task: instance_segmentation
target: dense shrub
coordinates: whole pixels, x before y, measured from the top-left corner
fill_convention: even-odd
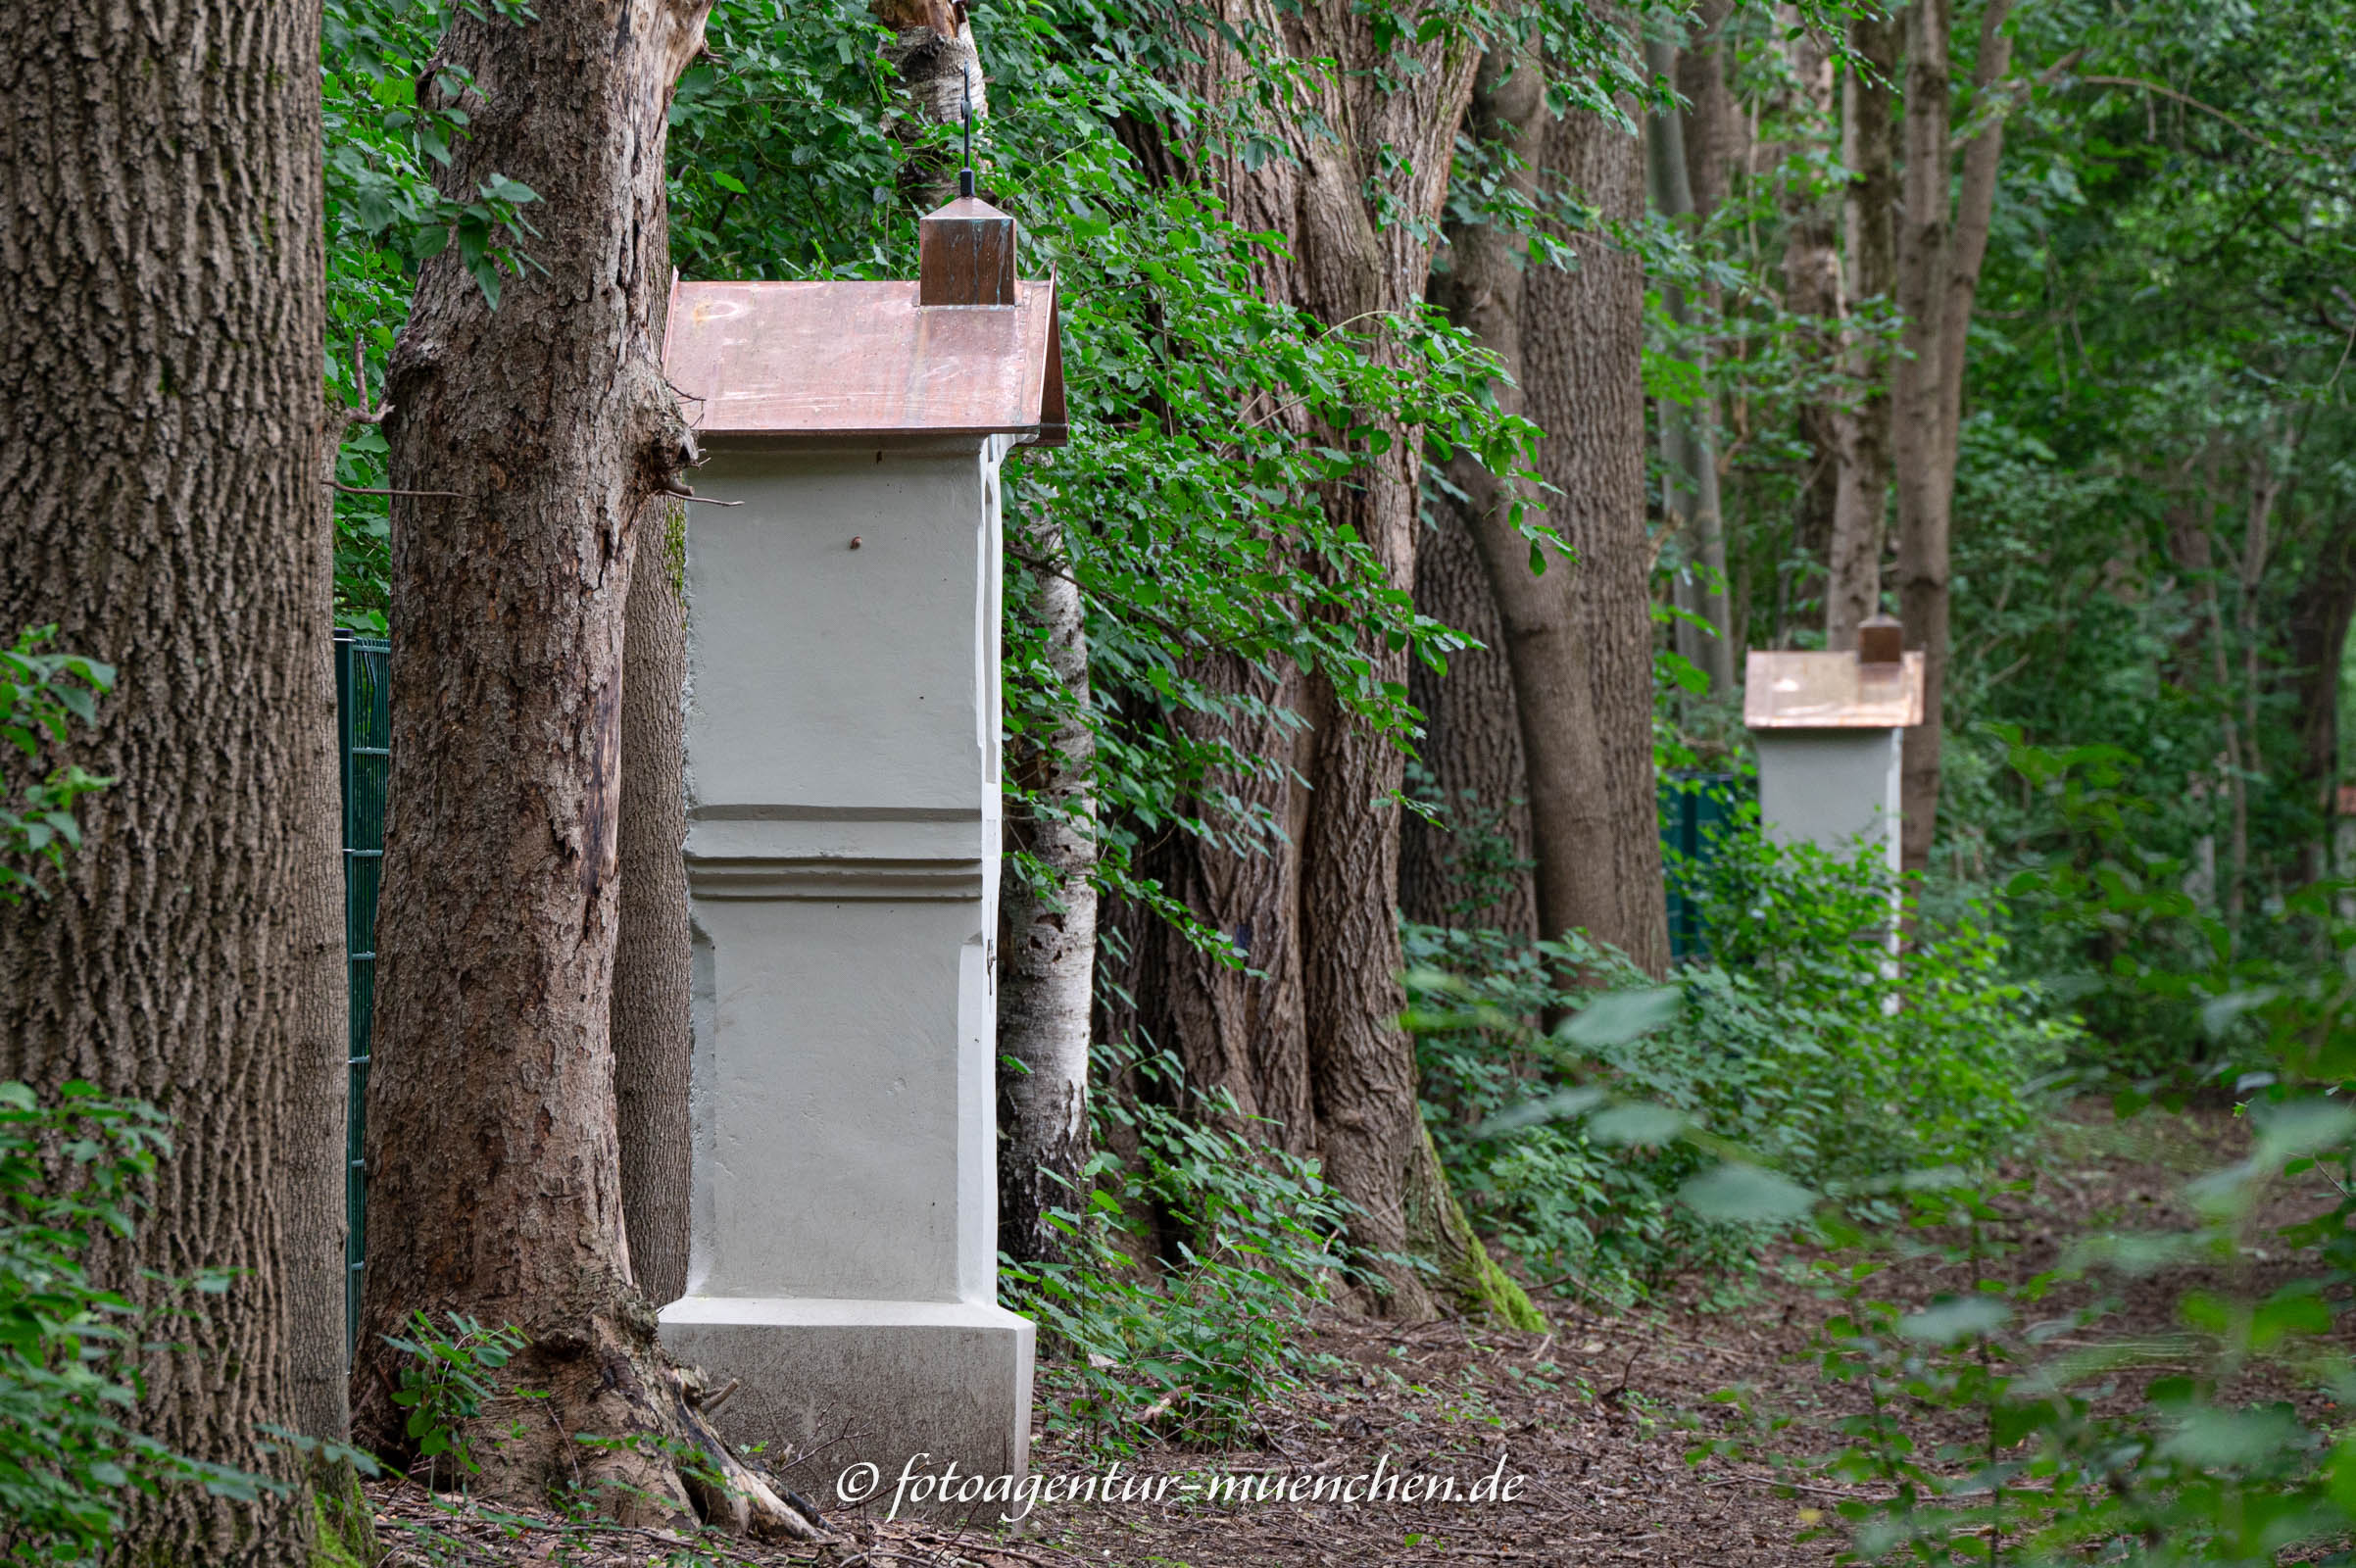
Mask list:
[[[1213,1096],[1193,1116],[1176,1110],[1180,1069],[1167,1055],[1121,1063],[1118,1077],[1147,1087],[1139,1097],[1099,1096],[1091,1187],[1051,1217],[1069,1239],[1071,1262],[1026,1265],[1002,1257],[1001,1290],[1007,1305],[1036,1319],[1044,1333],[1042,1381],[1069,1396],[1051,1411],[1050,1429],[1073,1433],[1099,1446],[1126,1451],[1147,1432],[1186,1443],[1222,1444],[1250,1432],[1255,1405],[1298,1384],[1313,1359],[1303,1345],[1310,1312],[1337,1283],[1367,1277],[1343,1243],[1350,1206],[1326,1186],[1314,1165],[1231,1129],[1243,1120]],[[1126,1160],[1106,1151],[1133,1149]]]
[[[1873,864],[1766,843],[1747,820],[1706,864],[1675,871],[1703,911],[1714,956],[1681,967],[1644,1029],[1595,1026],[1598,1000],[1647,995],[1657,984],[1620,956],[1578,937],[1522,947],[1490,933],[1409,928],[1411,1025],[1418,1039],[1429,1121],[1474,1219],[1536,1269],[1621,1293],[1655,1287],[1672,1269],[1740,1265],[1760,1240],[1757,1226],[1707,1218],[1673,1200],[1683,1185],[1737,1153],[1820,1190],[1862,1189],[1901,1172],[1985,1161],[2010,1148],[2035,1119],[2038,1091],[2074,1037],[2035,990],[2006,975],[2004,939],[1984,909],[1924,931],[1902,965],[1890,956],[1890,886]],[[1516,1109],[1536,1102],[1567,1113],[1536,1119]]]

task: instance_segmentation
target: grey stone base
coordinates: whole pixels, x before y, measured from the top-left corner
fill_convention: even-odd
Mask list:
[[[878,1481],[863,1500],[878,1517],[888,1510],[904,1469],[938,1477],[953,1460],[960,1475],[1022,1477],[1027,1463],[1035,1338],[1033,1323],[994,1304],[688,1297],[662,1309],[661,1342],[681,1362],[706,1369],[715,1387],[735,1378],[740,1386],[712,1419],[730,1444],[765,1444],[764,1462],[782,1473],[787,1485],[825,1512],[853,1511],[838,1484],[855,1466],[873,1465]],[[970,1511],[904,1501],[901,1514]]]

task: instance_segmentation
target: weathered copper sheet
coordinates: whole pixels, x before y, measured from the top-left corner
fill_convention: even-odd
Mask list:
[[[1743,719],[1749,728],[1890,728],[1919,725],[1924,719],[1924,657],[1920,651],[1906,653],[1898,664],[1863,664],[1853,652],[1751,651],[1746,660]]]
[[[1012,307],[918,306],[915,281],[680,282],[673,287],[664,353],[666,376],[686,400],[687,416],[701,439],[949,436],[1005,433],[1056,445],[1065,434],[1057,307],[1054,281],[1018,283]]]

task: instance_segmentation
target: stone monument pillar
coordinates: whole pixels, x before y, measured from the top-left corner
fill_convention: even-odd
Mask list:
[[[1064,421],[1055,284],[1015,281],[1013,221],[969,198],[925,220],[922,282],[682,283],[674,289],[664,360],[709,458],[695,477],[688,531],[687,860],[694,935],[693,1188],[688,1294],[662,1309],[662,1338],[679,1358],[739,1384],[720,1420],[734,1441],[767,1441],[774,1454],[828,1444],[820,1474],[792,1478],[826,1506],[838,1471],[864,1460],[892,1475],[917,1452],[982,1475],[1018,1474],[1026,1463],[1034,1327],[996,1303],[994,948],[1000,835],[1000,465],[1016,444],[1059,442]]]
[[[1900,788],[1902,731],[1923,720],[1923,655],[1901,652],[1899,622],[1882,615],[1863,623],[1858,651],[1752,651],[1747,657],[1743,711],[1757,757],[1760,815],[1766,836],[1778,843],[1812,843],[1836,854],[1852,855],[1862,843],[1883,858],[1894,880],[1900,866],[1902,813]]]

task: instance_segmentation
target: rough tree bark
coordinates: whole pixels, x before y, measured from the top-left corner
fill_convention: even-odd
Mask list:
[[[1904,734],[1902,862],[1910,870],[1924,866],[1934,838],[1940,791],[1944,679],[1948,655],[1950,520],[1968,331],[1987,245],[2005,122],[2000,114],[1976,114],[1979,127],[1964,141],[1959,179],[1952,169],[1951,0],[1916,0],[1907,13],[1901,217],[1897,226],[1896,298],[1904,318],[1901,353],[1893,370],[1892,407],[1898,531],[1897,579],[1906,643],[1925,652],[1925,719]],[[2011,0],[1988,0],[1982,18],[1972,108],[1980,112],[2010,68],[2010,37],[2003,29]]]
[[[1001,1054],[1020,1067],[1000,1069],[1000,1248],[1021,1261],[1060,1261],[1068,1239],[1047,1219],[1050,1209],[1085,1207],[1080,1178],[1089,1157],[1089,1075],[1097,925],[1095,804],[1092,789],[1095,755],[1084,595],[1065,571],[1040,566],[1035,612],[1044,631],[1049,664],[1068,703],[1047,733],[1017,740],[1008,769],[1041,803],[1040,810],[1009,811],[1009,831],[1053,883],[1007,877],[1002,884],[998,1030]],[[1061,528],[1043,511],[1024,520],[1026,554],[1045,564],[1062,559]]]
[[[1544,548],[1545,572],[1533,570],[1531,544],[1511,518],[1512,504],[1535,499],[1461,460],[1450,474],[1468,498],[1465,524],[1474,541],[1512,678],[1513,710],[1526,775],[1534,856],[1534,918],[1538,933],[1552,939],[1583,925],[1601,941],[1621,942],[1624,932],[1592,924],[1597,911],[1617,906],[1616,893],[1595,884],[1612,868],[1592,854],[1607,816],[1605,773],[1595,739],[1594,682],[1581,613],[1579,567],[1554,548]],[[1524,373],[1527,242],[1492,224],[1452,224],[1448,232],[1448,270],[1436,280],[1435,297],[1519,379]],[[1546,128],[1545,76],[1539,61],[1492,56],[1478,80],[1470,123],[1478,136],[1510,147],[1522,168],[1510,177],[1525,198],[1536,194]],[[1527,413],[1525,393],[1517,383],[1495,389],[1505,413]]]
[[[1536,466],[1556,491],[1548,517],[1579,558],[1568,579],[1578,615],[1560,657],[1568,663],[1584,656],[1588,700],[1584,710],[1566,691],[1559,745],[1599,764],[1601,787],[1566,798],[1558,843],[1542,843],[1542,864],[1559,860],[1565,892],[1559,906],[1549,898],[1544,913],[1550,928],[1582,927],[1658,974],[1669,959],[1651,729],[1653,689],[1650,573],[1654,550],[1645,523],[1644,416],[1642,368],[1644,280],[1640,262],[1597,232],[1565,236],[1580,254],[1577,269],[1535,270],[1526,283],[1522,352],[1528,416],[1547,432]],[[1593,112],[1575,112],[1555,120],[1546,134],[1545,173],[1598,206],[1605,220],[1640,221],[1644,209],[1644,159],[1639,141]]]
[[[70,19],[50,9],[14,7],[0,24],[0,404],[10,412],[0,467],[0,629],[58,622],[58,646],[116,663],[120,685],[73,743],[73,760],[118,781],[86,810],[89,835],[47,900],[0,907],[0,1074],[50,1092],[71,1078],[152,1102],[176,1117],[176,1152],[161,1167],[136,1235],[92,1260],[99,1281],[152,1306],[197,1267],[239,1270],[226,1295],[186,1298],[189,1315],[155,1324],[176,1347],[148,1356],[136,1425],[181,1452],[296,1482],[243,1502],[177,1486],[151,1497],[127,1492],[123,1559],[156,1563],[304,1564],[315,1545],[312,1500],[289,1459],[256,1452],[257,1423],[322,1419],[298,1394],[290,1358],[317,1346],[323,1326],[291,1319],[321,1304],[290,1268],[289,1249],[321,1243],[315,1205],[339,1206],[341,1176],[316,1168],[321,1141],[291,1125],[320,1098],[321,1044],[340,978],[320,957],[315,892],[336,886],[327,494],[319,480],[331,418],[321,400],[322,306],[319,5],[290,0],[226,12],[202,0],[157,0]]]
[[[1735,0],[1700,0],[1693,10],[1688,41],[1675,57],[1675,85],[1689,104],[1681,119],[1683,150],[1695,213],[1706,220],[1729,197],[1733,172],[1748,168],[1751,158],[1750,129],[1726,74],[1726,29],[1736,11]]]
[[[1733,626],[1728,590],[1726,539],[1714,436],[1713,400],[1706,396],[1695,408],[1663,397],[1657,409],[1663,466],[1663,508],[1673,532],[1682,536],[1693,579],[1683,601],[1703,625],[1680,622],[1676,635],[1680,653],[1709,677],[1711,691],[1722,697],[1734,688]],[[1644,149],[1653,207],[1674,221],[1694,219],[1697,210],[1688,168],[1683,112],[1673,111],[1651,115]],[[1647,66],[1655,76],[1675,80],[1678,48],[1664,39],[1648,39],[1644,46]],[[1681,327],[1691,324],[1692,311],[1681,284],[1662,283],[1666,311]]]
[[[812,1533],[701,1427],[684,1381],[662,1359],[625,1242],[610,1020],[616,929],[625,608],[639,516],[675,474],[689,443],[660,368],[656,326],[668,278],[663,187],[666,113],[673,82],[703,43],[704,3],[604,0],[512,21],[489,11],[456,13],[440,56],[470,74],[470,132],[439,174],[443,190],[465,195],[495,170],[538,191],[532,258],[493,311],[453,249],[424,265],[388,377],[392,512],[393,737],[375,1057],[367,1108],[372,1226],[353,1392],[357,1435],[395,1459],[415,1452],[390,1395],[396,1354],[382,1342],[416,1311],[515,1326],[526,1343],[507,1367],[508,1384],[545,1396],[493,1400],[471,1437],[483,1494],[533,1503],[577,1483],[622,1519],[675,1520],[695,1506],[722,1522],[789,1534]],[[689,1482],[656,1442],[687,1440],[729,1474],[726,1492]],[[575,1433],[624,1440],[627,1446],[584,1446]]]
[[[1501,1278],[1457,1218],[1420,1118],[1412,1044],[1397,1023],[1403,1002],[1397,915],[1401,752],[1346,712],[1325,681],[1289,670],[1262,676],[1229,662],[1210,670],[1235,692],[1259,688],[1306,724],[1254,726],[1233,737],[1244,752],[1292,768],[1238,782],[1294,830],[1278,854],[1257,855],[1200,840],[1172,846],[1162,858],[1173,889],[1239,941],[1266,980],[1217,973],[1214,959],[1165,941],[1159,957],[1179,1021],[1170,1033],[1199,1083],[1253,1091],[1258,1113],[1290,1115],[1285,1141],[1306,1140],[1335,1187],[1358,1208],[1352,1235],[1373,1251],[1423,1250],[1441,1266],[1446,1293],[1486,1308],[1502,1302]],[[1295,8],[1233,0],[1220,20],[1299,60],[1334,62],[1302,78],[1302,91],[1265,127],[1285,148],[1253,170],[1231,158],[1211,171],[1245,228],[1284,234],[1290,249],[1263,266],[1268,292],[1339,331],[1417,306],[1423,292],[1454,137],[1480,58],[1472,42],[1452,29],[1424,44],[1399,43],[1380,16],[1329,0]],[[1395,428],[1387,449],[1323,498],[1328,518],[1364,540],[1394,588],[1413,587],[1419,443]],[[1382,1309],[1405,1317],[1428,1315],[1433,1298],[1416,1273],[1393,1268]],[[1224,51],[1210,64],[1212,93],[1243,92],[1238,58]],[[1405,683],[1404,652],[1369,649],[1373,679]]]
[[[1416,662],[1409,673],[1409,697],[1425,721],[1417,753],[1440,820],[1408,812],[1401,822],[1400,909],[1407,921],[1455,929],[1491,929],[1527,942],[1539,934],[1533,866],[1533,836],[1520,710],[1503,626],[1472,531],[1484,503],[1447,501],[1417,545],[1415,599],[1417,611],[1464,633],[1483,644],[1448,656],[1445,673]],[[1474,498],[1487,475],[1476,464],[1461,458],[1449,465],[1449,480]],[[1435,278],[1435,298],[1442,297],[1458,274],[1452,270]],[[1519,391],[1499,386],[1500,400]]]
[[[666,1304],[684,1295],[689,1233],[692,938],[682,847],[686,829],[684,779],[685,621],[681,594],[687,504],[665,495],[648,503],[640,516],[624,610],[618,917],[611,1020],[622,1203],[629,1256],[636,1282],[651,1305]]]
[[[1898,69],[1898,24],[1893,18],[1863,16],[1849,24],[1849,46],[1856,60],[1844,69],[1842,110],[1843,165],[1853,172],[1845,203],[1845,283],[1849,306],[1891,300],[1896,283],[1895,225],[1898,192],[1892,85]],[[1852,329],[1844,353],[1845,373],[1861,388],[1841,446],[1827,564],[1826,646],[1838,650],[1856,647],[1858,625],[1881,610],[1885,524],[1891,474],[1891,413],[1889,383],[1874,346]]]

